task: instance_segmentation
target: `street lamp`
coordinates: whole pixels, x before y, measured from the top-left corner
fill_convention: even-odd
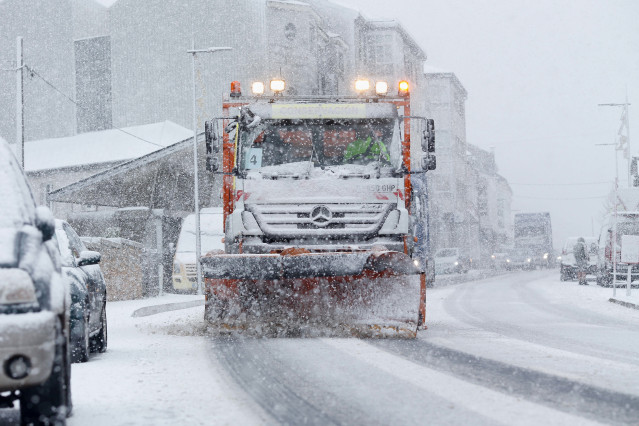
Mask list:
[[[195,41],[193,40],[191,50],[186,51],[192,55],[193,94],[193,143],[194,165],[194,198],[196,231],[196,274],[198,295],[203,295],[202,282],[202,276],[200,260],[201,256],[201,243],[200,226],[199,203],[198,166],[197,153],[197,115],[196,111],[197,107],[196,96],[196,71],[195,58],[198,53],[211,53],[219,51],[232,50],[232,47],[211,47],[204,49],[195,49]]]

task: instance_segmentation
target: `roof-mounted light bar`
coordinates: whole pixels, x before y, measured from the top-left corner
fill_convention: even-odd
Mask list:
[[[359,79],[355,81],[355,90],[360,93],[367,92],[370,88],[370,84],[369,80]]]
[[[265,91],[265,87],[264,83],[260,81],[257,81],[252,83],[251,88],[253,95],[259,96],[263,95]]]
[[[377,81],[375,85],[375,90],[377,95],[383,96],[387,94],[388,92],[388,83],[383,81]]]
[[[408,82],[404,80],[403,80],[399,82],[399,89],[398,94],[401,96],[407,96],[409,93],[409,87],[410,87]]]
[[[271,80],[270,83],[270,88],[273,92],[278,93],[280,93],[284,91],[286,86],[285,81],[280,79],[275,79],[277,80]]]

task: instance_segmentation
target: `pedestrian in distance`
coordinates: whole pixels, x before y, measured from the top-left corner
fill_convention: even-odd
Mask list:
[[[589,256],[584,237],[579,237],[578,240],[573,249],[574,259],[575,257],[576,268],[579,285],[588,285],[586,279],[586,275],[589,264]]]

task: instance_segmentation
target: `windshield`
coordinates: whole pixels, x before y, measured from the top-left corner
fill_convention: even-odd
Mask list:
[[[201,248],[202,254],[216,249],[220,250],[224,250],[224,243],[221,241],[224,235],[216,234],[201,233]],[[177,252],[195,252],[196,246],[196,240],[194,232],[185,231],[180,234]]]
[[[308,120],[264,120],[256,128],[243,131],[241,135],[238,165],[239,170],[248,170],[259,169],[264,167],[311,161],[314,166],[337,166],[347,164],[378,164],[382,166],[400,167],[400,153],[399,130],[394,119],[358,120]]]

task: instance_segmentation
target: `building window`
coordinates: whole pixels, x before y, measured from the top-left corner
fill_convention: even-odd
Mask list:
[[[370,36],[370,45],[369,60],[371,64],[380,65],[387,65],[393,63],[392,34],[375,34]]]

